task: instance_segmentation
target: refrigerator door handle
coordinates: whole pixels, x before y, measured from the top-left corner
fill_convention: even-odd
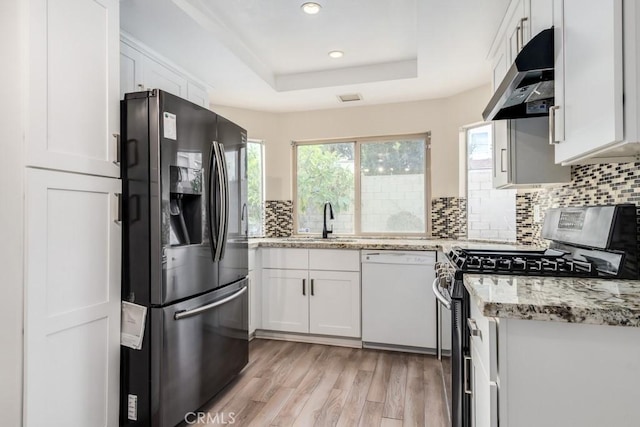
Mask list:
[[[209,191],[207,205],[209,228],[209,244],[211,247],[211,256],[214,262],[216,261],[216,249],[218,246],[219,232],[217,228],[214,228],[213,216],[216,210],[214,198],[215,192],[214,188],[216,185],[220,188],[220,174],[217,170],[215,160],[217,151],[215,140],[211,144],[211,151],[209,155]],[[214,168],[216,169],[215,182],[213,172]]]
[[[219,262],[224,256],[224,251],[227,246],[227,238],[229,231],[229,176],[227,168],[227,159],[224,153],[224,145],[218,142],[218,150],[221,167],[220,170],[223,192],[220,201],[222,202],[222,206],[220,210],[221,214],[220,241],[218,242],[218,246],[220,253]]]
[[[174,320],[179,320],[184,318],[191,317],[214,308],[218,307],[227,303],[239,297],[247,291],[247,286],[244,286],[243,288],[231,295],[220,300],[191,310],[175,312],[174,316]]]
[[[225,215],[226,188],[225,187],[223,167],[220,150],[220,145],[214,140],[211,147],[210,168],[209,215],[209,221],[210,239],[213,261],[218,262],[222,259],[224,243],[223,238]],[[217,187],[217,191],[220,197],[220,206],[216,210],[215,201],[214,177],[213,173],[214,165],[216,170],[215,183]],[[218,211],[218,217],[214,221],[213,216]]]

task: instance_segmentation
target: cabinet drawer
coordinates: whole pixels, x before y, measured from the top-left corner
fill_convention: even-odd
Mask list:
[[[470,302],[470,316],[468,320],[469,331],[471,335],[472,346],[477,350],[477,354],[479,357],[479,362],[489,377],[489,381],[496,381],[497,377],[497,325],[495,320],[485,317],[478,308],[473,298]]]
[[[277,268],[278,269],[309,269],[309,255],[307,249],[272,248],[266,248],[262,250],[262,267],[269,269]]]
[[[347,271],[360,271],[360,254],[358,250],[338,250],[316,249],[309,249],[309,269],[316,270]]]

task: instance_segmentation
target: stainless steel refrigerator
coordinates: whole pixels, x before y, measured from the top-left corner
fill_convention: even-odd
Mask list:
[[[159,90],[126,94],[121,104],[123,203],[123,300],[147,307],[145,331],[141,350],[121,347],[121,426],[174,426],[184,420],[187,413],[198,411],[241,371],[248,361],[248,258],[246,200],[246,131],[211,111]]]

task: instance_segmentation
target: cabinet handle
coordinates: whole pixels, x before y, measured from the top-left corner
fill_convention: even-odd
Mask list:
[[[112,135],[115,139],[115,159],[112,163],[120,167],[121,159],[121,143],[120,134],[118,133],[113,133]]]
[[[518,28],[517,29],[518,33],[517,34],[517,49],[519,53],[523,48],[524,46],[524,23],[529,19],[526,17],[524,17],[520,19]]]
[[[469,383],[469,374],[471,363],[470,363],[472,359],[468,356],[464,356],[463,376],[464,388],[464,393],[466,394],[473,395],[473,391]]]
[[[471,336],[476,336],[482,339],[482,334],[480,329],[478,328],[477,323],[474,319],[468,317],[467,321],[469,328],[469,332]]]
[[[559,143],[559,141],[556,141],[556,137],[555,132],[556,127],[555,112],[561,107],[555,105],[549,108],[549,144],[552,145]]]
[[[501,166],[500,168],[501,172],[507,172],[506,168],[504,167],[505,161],[504,162],[505,156],[506,152],[507,154],[507,149],[501,149],[500,162]]]
[[[302,279],[302,295],[305,296],[306,296],[306,279]]]
[[[312,279],[310,280],[311,292],[311,296],[314,296],[314,279]]]
[[[114,212],[113,217],[115,218],[113,222],[119,225],[122,223],[122,194],[120,193],[115,193],[115,204],[114,202],[115,207],[113,208]]]

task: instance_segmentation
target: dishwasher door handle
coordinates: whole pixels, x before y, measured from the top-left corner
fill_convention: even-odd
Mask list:
[[[451,310],[451,305],[450,301],[447,300],[438,289],[438,285],[439,279],[435,278],[432,284],[432,289],[434,294],[439,302],[449,310]]]

